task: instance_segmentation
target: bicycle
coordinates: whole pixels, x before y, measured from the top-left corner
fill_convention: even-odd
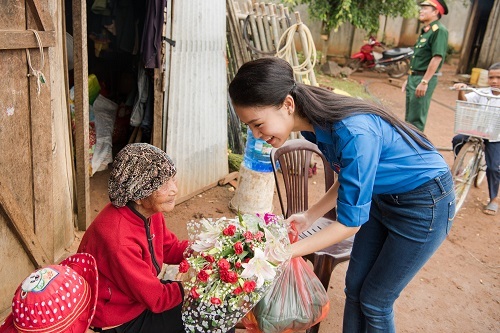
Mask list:
[[[458,100],[456,102],[456,108],[454,130],[455,133],[469,136],[466,143],[465,142],[456,157],[451,170],[455,186],[456,202],[456,213],[461,208],[474,181],[475,187],[479,187],[485,178],[486,172],[486,164],[484,150],[485,148],[484,139],[493,140],[500,140],[500,107],[490,106],[491,98],[500,98],[500,96],[490,95],[484,93],[479,90],[469,87],[460,89],[466,91],[472,91],[488,99],[488,104],[481,104]],[[454,90],[453,86],[450,89]]]

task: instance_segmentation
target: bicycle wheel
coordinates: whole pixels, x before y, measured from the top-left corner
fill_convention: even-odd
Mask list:
[[[456,213],[460,209],[464,202],[469,191],[477,171],[478,163],[478,154],[481,149],[481,145],[478,143],[472,142],[468,142],[464,144],[456,158],[451,170],[453,178],[456,198]]]
[[[486,175],[486,171],[487,165],[486,167],[485,155],[483,151],[481,158],[477,175],[474,183],[475,187],[480,187],[480,186],[484,180]]]

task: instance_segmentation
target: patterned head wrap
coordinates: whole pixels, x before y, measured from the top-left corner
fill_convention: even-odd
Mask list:
[[[162,185],[176,174],[176,169],[172,160],[165,152],[158,148],[149,144],[143,143],[135,143],[125,146],[117,155],[114,161],[108,184],[108,192],[111,203],[117,207],[123,207],[130,201],[139,200],[149,196]]]

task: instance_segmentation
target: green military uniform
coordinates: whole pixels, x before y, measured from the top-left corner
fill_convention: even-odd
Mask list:
[[[429,28],[426,32],[424,28],[416,43],[414,50],[414,54],[410,63],[411,74],[409,75],[406,88],[406,107],[405,120],[423,131],[426,123],[429,107],[433,92],[437,84],[437,77],[435,74],[430,81],[429,79],[427,91],[424,97],[415,97],[415,91],[422,79],[433,56],[439,55],[443,58],[437,70],[438,72],[446,56],[448,44],[448,31],[439,21],[435,21],[429,24]]]

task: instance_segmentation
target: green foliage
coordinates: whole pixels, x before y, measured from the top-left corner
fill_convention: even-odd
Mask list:
[[[297,56],[298,60],[299,63],[303,63],[305,60],[304,53],[302,51],[298,51],[300,52],[297,52]],[[313,66],[318,64],[319,63],[321,58],[322,58],[323,53],[321,51],[317,50],[316,53],[316,62]]]
[[[302,4],[306,4],[311,18],[322,22],[323,26],[322,30],[327,32],[338,29],[344,22],[349,22],[357,28],[365,29],[370,34],[375,34],[379,28],[379,15],[391,17],[403,16],[404,18],[415,17],[418,11],[417,2],[414,0],[382,0],[378,1],[370,0],[282,0],[283,3],[292,7]]]
[[[230,152],[228,155],[228,158],[229,172],[238,171],[243,160],[243,155],[237,154],[235,154]]]

